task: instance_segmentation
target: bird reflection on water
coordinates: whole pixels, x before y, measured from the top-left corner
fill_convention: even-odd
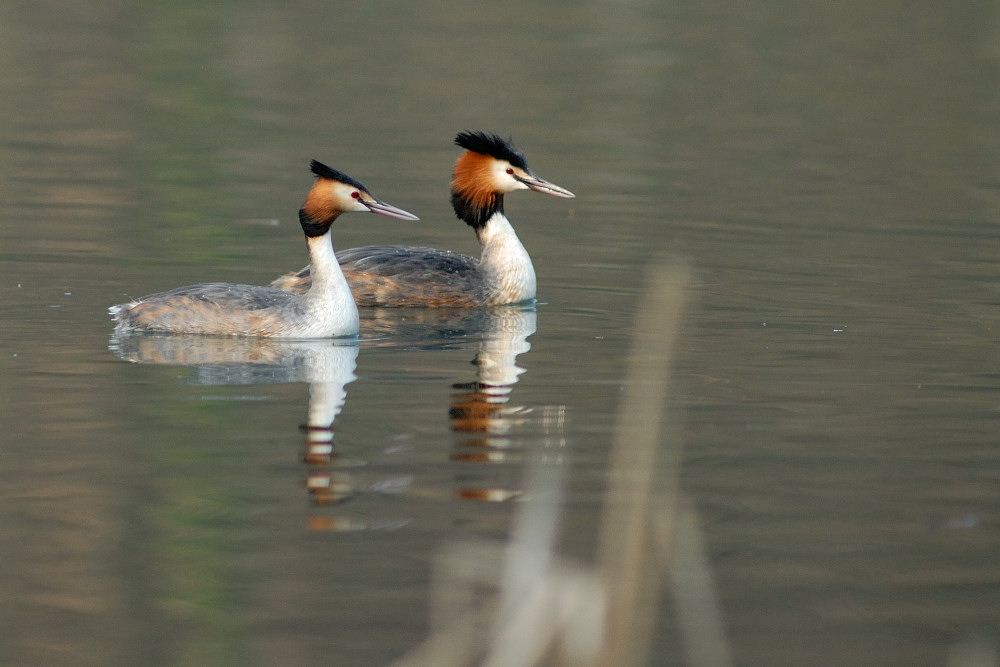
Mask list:
[[[333,531],[395,528],[407,523],[401,519],[366,519],[341,516],[332,508],[363,493],[400,494],[409,491],[414,475],[399,475],[366,483],[358,480],[355,469],[364,464],[334,446],[334,423],[345,404],[348,384],[355,380],[356,361],[361,348],[421,349],[432,355],[435,350],[464,348],[478,338],[478,349],[472,361],[476,373],[471,382],[456,383],[448,413],[451,430],[458,435],[450,458],[458,465],[491,464],[457,472],[457,497],[476,500],[505,500],[518,494],[516,483],[521,463],[521,442],[512,431],[541,417],[546,425],[562,422],[561,408],[531,408],[509,404],[510,393],[524,370],[516,364],[517,357],[531,349],[527,339],[536,329],[536,313],[533,306],[512,306],[491,309],[416,311],[369,311],[364,321],[362,341],[338,339],[293,341],[253,338],[136,334],[112,339],[109,347],[120,359],[138,363],[187,366],[193,371],[189,383],[204,386],[241,385],[304,382],[310,387],[302,460],[306,468],[305,486],[315,512],[306,520],[310,529]]]
[[[310,386],[303,459],[308,469],[306,487],[315,505],[335,504],[359,493],[349,473],[338,469],[340,463],[333,455],[334,423],[346,401],[346,386],[355,379],[356,360],[359,352],[358,340],[334,339],[291,341],[256,338],[137,334],[113,339],[108,347],[124,360],[139,363],[188,366],[193,370],[192,384],[207,386],[305,382]],[[341,530],[376,527],[312,516],[308,524]]]
[[[474,336],[481,339],[471,365],[475,368],[474,377],[465,382],[454,383],[448,413],[450,430],[456,435],[450,459],[463,466],[456,475],[458,497],[468,500],[492,502],[506,501],[521,495],[522,474],[527,452],[538,462],[561,462],[564,445],[565,405],[519,405],[509,403],[513,389],[526,369],[518,364],[518,357],[531,349],[528,339],[536,331],[537,313],[534,303],[481,309],[375,310],[376,320],[367,323],[366,329],[375,339],[370,344],[400,345],[400,341],[420,342],[423,346],[453,349],[456,343]]]
[[[472,362],[476,369],[476,379],[471,382],[454,384],[449,416],[450,428],[457,436],[451,460],[468,464],[507,464],[506,471],[519,475],[526,444],[537,445],[536,430],[540,425],[542,433],[540,453],[545,453],[539,460],[561,460],[564,438],[565,406],[535,406],[513,405],[508,402],[514,386],[525,369],[517,365],[518,356],[531,350],[527,339],[536,329],[536,314],[533,308],[494,310],[478,352]],[[508,500],[520,494],[519,484],[506,479],[497,482],[494,475],[490,478],[468,480],[458,488],[458,495],[464,499],[495,502]]]

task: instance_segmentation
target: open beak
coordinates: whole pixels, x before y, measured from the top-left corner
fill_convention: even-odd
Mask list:
[[[572,198],[576,196],[573,193],[566,189],[533,175],[526,177],[517,177],[519,181],[526,185],[531,190],[545,194],[565,198]]]
[[[417,221],[418,217],[406,211],[376,199],[371,200],[360,200],[362,204],[366,206],[370,212],[388,217],[402,220]]]

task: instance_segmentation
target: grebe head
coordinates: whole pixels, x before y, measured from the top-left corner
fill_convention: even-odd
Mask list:
[[[318,178],[309,192],[299,214],[303,229],[308,236],[320,236],[326,233],[333,222],[341,213],[351,211],[370,212],[401,220],[419,220],[417,216],[375,198],[363,184],[340,171],[331,168],[315,160],[311,160],[311,171]]]
[[[473,187],[474,180],[479,188],[488,187],[495,193],[500,194],[522,189],[528,189],[560,197],[575,197],[572,192],[538,177],[529,168],[524,154],[513,144],[512,139],[479,131],[471,132],[467,131],[457,134],[454,144],[466,149],[466,153],[461,156],[456,164],[453,184],[462,189]]]
[[[481,227],[496,211],[502,211],[504,193],[527,189],[559,197],[571,198],[575,196],[572,192],[539,177],[530,170],[524,155],[513,143],[511,139],[480,131],[467,131],[458,133],[454,144],[467,150],[458,159],[454,168],[452,184],[452,202],[458,216],[474,227]]]

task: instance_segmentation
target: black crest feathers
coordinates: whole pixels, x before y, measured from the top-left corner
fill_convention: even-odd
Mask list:
[[[371,194],[363,184],[340,171],[331,168],[313,158],[310,163],[311,172],[318,177],[336,181],[352,187],[357,188],[369,194]]]
[[[511,138],[503,138],[497,135],[479,131],[465,131],[459,133],[455,139],[455,144],[460,147],[473,152],[488,155],[499,160],[504,160],[516,167],[527,170],[528,168],[526,158],[522,152],[514,145]]]

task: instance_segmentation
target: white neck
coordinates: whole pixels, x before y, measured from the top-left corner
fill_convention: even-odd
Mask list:
[[[303,298],[316,321],[318,327],[332,327],[343,330],[338,335],[357,333],[359,326],[359,317],[357,307],[345,277],[336,258],[331,239],[330,230],[320,237],[306,237],[311,265],[312,285]]]
[[[502,212],[496,212],[477,233],[481,248],[480,264],[486,278],[507,303],[514,303],[536,298],[536,276],[529,254],[521,243],[509,221]]]

